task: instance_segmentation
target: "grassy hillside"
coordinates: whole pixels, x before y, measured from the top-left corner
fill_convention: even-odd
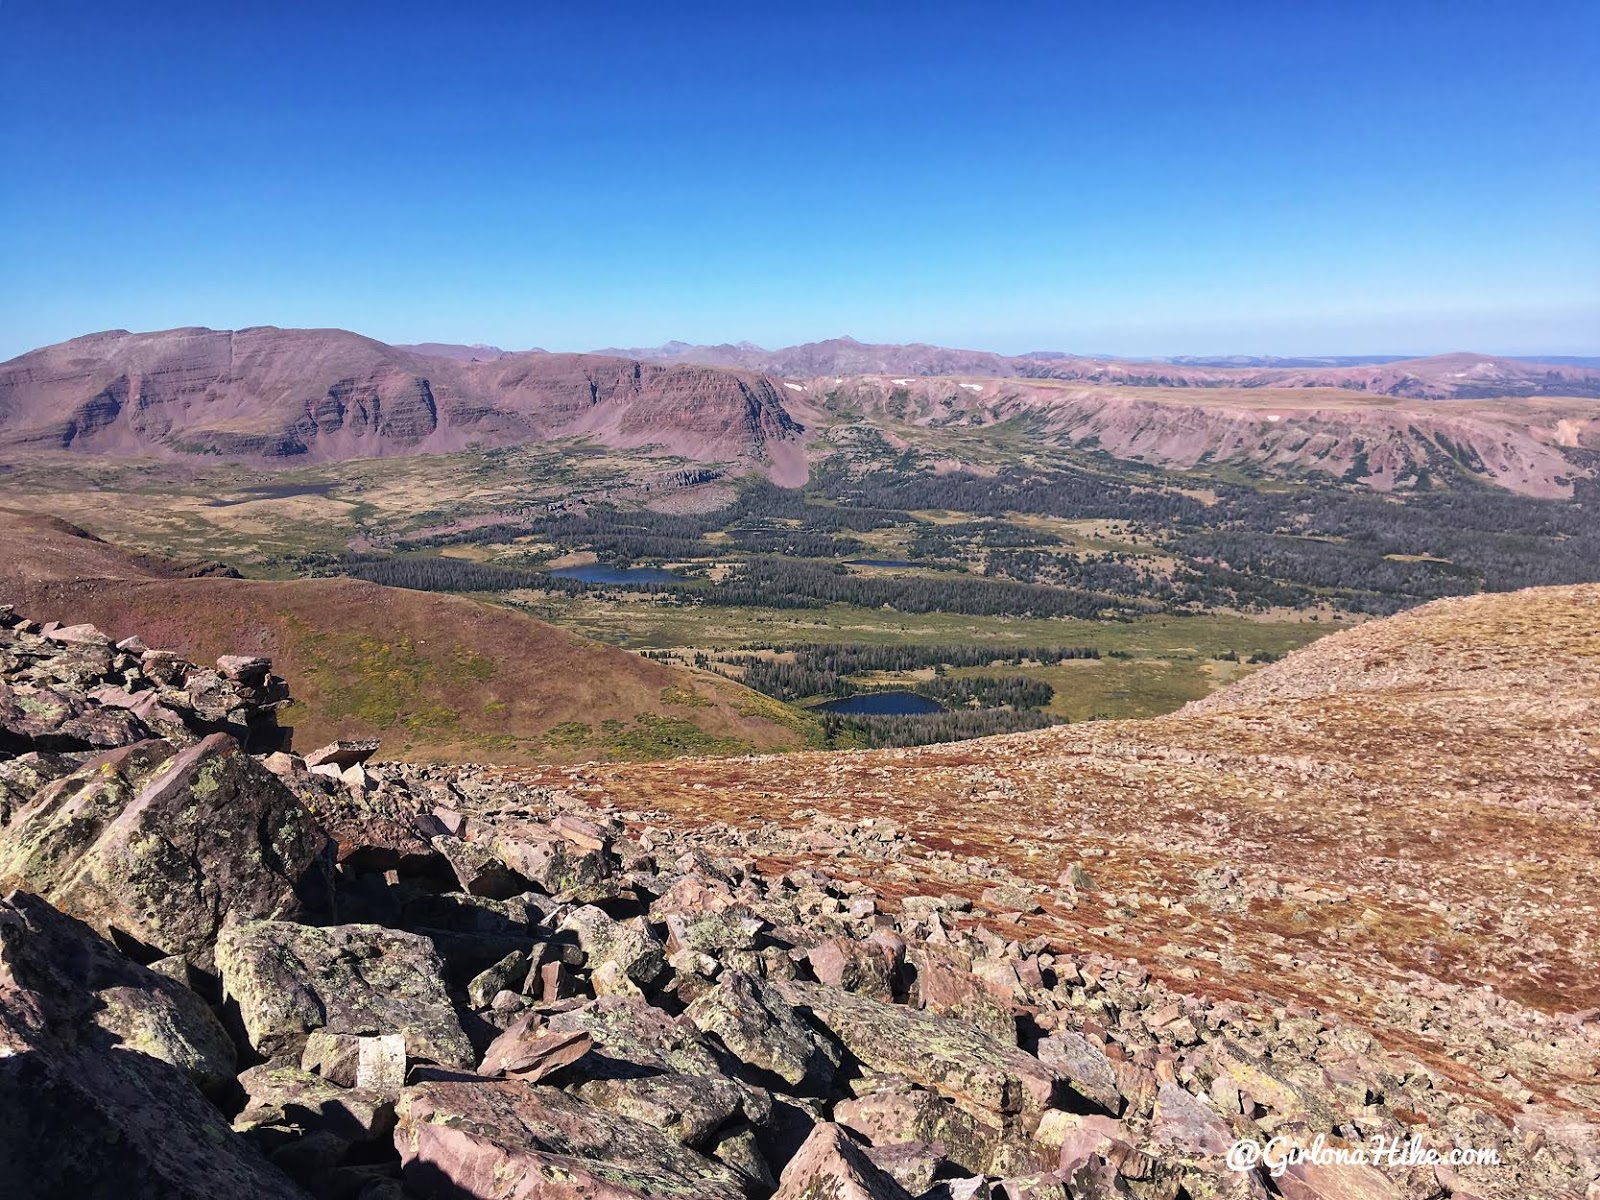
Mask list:
[[[91,621],[117,637],[137,632],[149,642],[204,662],[224,653],[268,654],[289,682],[296,701],[281,717],[302,749],[342,736],[380,735],[386,756],[423,759],[567,762],[604,758],[651,759],[687,753],[717,754],[791,748],[805,744],[812,731],[806,719],[730,681],[601,645],[511,610],[452,596],[390,589],[343,578],[289,582],[161,577],[162,564],[134,560],[57,522],[7,512],[0,533],[0,557],[13,565],[0,580],[0,599],[41,620]]]

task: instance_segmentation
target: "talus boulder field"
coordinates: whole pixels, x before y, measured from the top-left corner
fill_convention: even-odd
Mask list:
[[[380,747],[245,746],[273,727],[263,714],[227,733],[174,701],[148,664],[185,678],[201,669],[0,613],[0,685],[21,698],[0,751],[0,1195],[30,1200],[87,1197],[559,1200],[989,1200],[1594,1197],[1600,1186],[1595,1070],[1600,1034],[1580,970],[1592,960],[1593,909],[1568,903],[1559,958],[1533,893],[1511,892],[1501,918],[1517,920],[1550,988],[1506,995],[1502,959],[1430,959],[1431,927],[1413,922],[1410,948],[1435,974],[1371,959],[1360,976],[1303,921],[1296,953],[1267,951],[1271,914],[1358,902],[1369,930],[1399,920],[1396,899],[1362,895],[1363,869],[1346,865],[1340,900],[1242,871],[1224,837],[1203,843],[1185,812],[1235,821],[1242,741],[1282,778],[1280,803],[1312,795],[1324,766],[1265,715],[1308,703],[1329,724],[1382,714],[1390,736],[1416,736],[1453,713],[1459,735],[1487,722],[1506,749],[1471,776],[1510,793],[1509,767],[1538,818],[1578,839],[1592,837],[1600,588],[1455,601],[1340,635],[1175,719],[901,752],[519,771],[384,763]],[[1031,832],[934,831],[953,771],[1041,772],[1074,782],[1088,805],[1097,764],[1074,738],[1141,744],[1118,769],[1167,808],[1138,827],[1171,843],[1073,856],[1033,849]],[[1229,1156],[1236,1145],[1372,1147],[1379,1138],[1418,1152],[1367,1164],[1300,1161],[1280,1176]],[[1469,833],[1484,802],[1438,753],[1424,768],[1463,794],[1432,808],[1441,830]],[[1189,721],[1210,730],[1210,793],[1174,789],[1201,753],[1184,745]],[[1493,631],[1526,620],[1545,629],[1541,660],[1515,659]],[[272,666],[248,655],[218,665],[218,689],[263,687]],[[875,814],[830,815],[818,788],[841,775]],[[1163,869],[1180,863],[1190,883],[1183,899],[1166,895]],[[1554,740],[1569,754],[1541,768],[1532,748]],[[1443,911],[1466,917],[1482,877]],[[721,794],[684,786],[726,772]],[[1505,817],[1501,838],[1534,836]],[[744,787],[764,777],[763,807]],[[1011,807],[1040,801],[1016,786]]]

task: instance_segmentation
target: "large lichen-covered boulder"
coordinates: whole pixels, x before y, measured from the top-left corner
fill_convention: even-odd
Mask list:
[[[1055,1102],[1064,1085],[1058,1075],[1035,1057],[999,1041],[970,1025],[820,985],[780,980],[773,985],[789,1002],[832,1034],[862,1064],[880,1073],[898,1075],[949,1098],[959,1106],[979,1116],[1036,1124],[1045,1109]]]
[[[907,1080],[886,1075],[858,1088],[858,1094],[835,1105],[832,1119],[865,1138],[873,1147],[925,1143],[942,1145],[946,1159],[969,1172],[1002,1176],[1018,1175],[1057,1165],[1058,1148],[1039,1143],[1031,1130],[1022,1130],[992,1114],[981,1119],[944,1096],[913,1085]]]
[[[593,1106],[652,1125],[677,1142],[701,1150],[719,1130],[740,1117],[756,1125],[771,1121],[772,1098],[764,1091],[721,1076],[665,1073],[629,1079],[590,1080],[573,1088],[574,1094]]]
[[[55,999],[57,1015],[103,1032],[118,1048],[145,1054],[180,1068],[200,1087],[213,1091],[231,1085],[237,1060],[233,1043],[206,1003],[186,986],[126,959],[85,924],[63,914],[36,896],[17,892],[0,901],[0,989],[24,989]]]
[[[443,963],[426,937],[372,925],[313,927],[286,922],[264,921],[232,926],[217,942],[216,961],[226,995],[235,1002],[251,1046],[265,1056],[300,1053],[311,1031],[356,1035],[403,1034],[408,1057],[470,1071],[477,1059],[446,992]]]
[[[731,970],[710,990],[691,1003],[684,1016],[703,1032],[716,1036],[758,1082],[770,1082],[807,1095],[826,1092],[842,1059],[837,1044],[808,1025],[771,983],[752,975]]]
[[[396,1137],[407,1189],[427,1198],[472,1196],[482,1200],[744,1200],[746,1190],[733,1170],[688,1149],[650,1124],[599,1109],[554,1088],[514,1082],[440,1083],[416,1085],[402,1093]]]
[[[180,954],[207,968],[218,933],[228,924],[262,918],[290,917],[331,905],[329,842],[313,817],[291,793],[226,735],[215,734],[176,752],[168,742],[145,742],[98,757],[73,774],[47,785],[0,835],[0,887],[33,891],[121,944],[153,957]]]
[[[78,1200],[305,1200],[305,1195],[234,1132],[181,1068],[156,1053],[208,1062],[212,1053],[187,1007],[132,964],[122,973],[86,940],[80,961],[71,962],[71,930],[50,930],[52,921],[35,903],[14,897],[0,916],[0,1194],[8,1198],[69,1197]],[[134,1023],[101,1011],[107,992],[117,992],[123,1014],[139,1013]],[[37,961],[66,947],[68,962]]]

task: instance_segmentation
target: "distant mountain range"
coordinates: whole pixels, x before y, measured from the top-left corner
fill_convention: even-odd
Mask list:
[[[1600,396],[1600,359],[1518,359],[1461,353],[1409,359],[1389,356],[1297,358],[1235,356],[1134,359],[1083,356],[1044,351],[1018,356],[921,344],[869,344],[843,337],[770,351],[746,342],[705,346],[673,341],[654,348],[606,349],[596,353],[652,362],[694,363],[766,372],[793,379],[874,374],[928,377],[960,376],[1060,380],[1165,387],[1331,387],[1424,399],[1543,395]]]
[[[1593,474],[1600,454],[1600,368],[1463,354],[1389,361],[1279,360],[1272,366],[1001,355],[920,345],[871,346],[845,338],[770,352],[747,343],[565,354],[434,343],[395,347],[346,331],[257,328],[233,331],[187,328],[154,333],[100,332],[0,362],[0,456],[63,451],[142,457],[209,455],[273,465],[460,451],[471,446],[511,446],[573,437],[767,476],[786,486],[804,482],[812,462],[837,450],[829,426],[863,421],[900,445],[934,445],[946,432],[969,431],[968,440],[999,424],[1026,431],[1039,447],[1093,447],[1114,457],[1185,469],[1227,462],[1289,475],[1313,472],[1389,490],[1459,469],[1532,496],[1571,495],[1574,479]]]

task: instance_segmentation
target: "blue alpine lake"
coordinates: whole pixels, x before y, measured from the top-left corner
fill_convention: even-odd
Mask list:
[[[667,570],[651,567],[618,567],[599,564],[555,568],[548,573],[554,577],[580,580],[584,582],[610,584],[627,584],[683,582],[683,578]]]
[[[885,691],[860,694],[830,701],[814,706],[814,710],[849,715],[921,715],[945,711],[943,706],[936,701],[909,691]]]

